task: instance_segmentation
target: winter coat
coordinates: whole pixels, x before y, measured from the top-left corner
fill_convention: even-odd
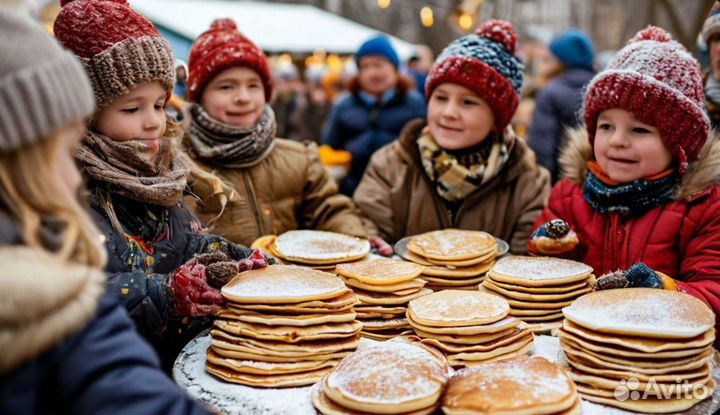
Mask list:
[[[417,118],[424,118],[426,114],[426,105],[422,96],[417,91],[411,90],[404,80],[389,100],[378,105],[371,104],[362,97],[357,86],[351,89],[351,93],[341,98],[332,108],[324,129],[321,142],[339,150],[346,150],[352,154],[351,171],[342,183],[340,189],[342,193],[351,196],[358,185],[373,153],[382,147],[394,141],[407,122]]]
[[[553,79],[538,93],[528,136],[528,143],[535,153],[539,164],[550,171],[553,184],[560,179],[560,170],[558,159],[563,143],[565,129],[577,127],[581,122],[578,114],[582,104],[582,95],[584,87],[594,77],[594,72],[587,69],[576,68],[569,69]]]
[[[308,145],[284,139],[275,139],[275,147],[267,157],[258,164],[245,169],[223,168],[214,170],[225,182],[231,185],[238,194],[237,200],[232,200],[222,209],[214,198],[211,187],[198,182],[193,184],[193,191],[201,200],[194,208],[204,224],[212,221],[212,231],[234,242],[248,246],[258,237],[268,234],[279,235],[289,230],[302,229],[313,229],[337,232],[362,237],[368,236],[355,206],[350,198],[339,193],[336,184],[318,160],[316,145]]]
[[[511,251],[517,254],[526,253],[526,243],[534,222],[545,206],[550,190],[550,181],[548,172],[536,164],[534,155],[522,138],[515,138],[511,128],[507,129],[505,133],[512,142],[508,161],[499,174],[466,198],[461,204],[452,218],[423,167],[416,142],[425,126],[425,120],[417,120],[408,124],[397,141],[383,148],[375,154],[355,194],[354,200],[367,217],[371,219],[378,228],[381,236],[392,244],[402,237],[445,228],[459,228],[485,231],[509,242]]]
[[[219,249],[235,259],[245,258],[251,251],[227,241],[219,236],[208,234],[199,221],[186,207],[182,201],[169,208],[154,207],[165,212],[166,235],[157,241],[139,240],[146,248],[126,235],[115,230],[97,198],[93,196],[90,201],[91,215],[105,236],[108,255],[108,292],[118,298],[136,324],[137,329],[156,349],[162,361],[164,369],[169,370],[182,348],[201,331],[210,325],[210,318],[195,318],[171,316],[172,298],[167,288],[167,279],[175,270],[198,254]],[[118,219],[123,226],[150,214],[147,205],[117,196],[113,196],[113,205],[133,206],[134,218],[118,212]]]
[[[8,221],[4,219],[0,239],[0,260],[4,266],[0,278],[0,291],[6,300],[0,310],[0,414],[78,413],[99,414],[207,414],[208,410],[185,395],[160,369],[159,360],[151,348],[136,332],[124,309],[110,296],[103,296],[106,278],[104,273],[79,265],[61,265],[35,250],[22,245],[19,236],[6,226]]]
[[[580,242],[573,258],[592,266],[597,276],[619,269],[625,269],[641,261],[653,269],[664,273],[676,280],[678,289],[699,298],[711,307],[717,315],[720,311],[720,258],[717,254],[720,250],[720,145],[718,132],[712,133],[701,153],[700,158],[685,175],[676,193],[673,201],[652,210],[637,218],[623,218],[617,213],[603,214],[593,209],[585,200],[582,187],[586,176],[586,162],[594,156],[585,129],[570,133],[568,147],[562,152],[561,161],[565,177],[553,189],[548,206],[536,222],[535,227],[555,218],[560,218],[566,221],[577,234]]]

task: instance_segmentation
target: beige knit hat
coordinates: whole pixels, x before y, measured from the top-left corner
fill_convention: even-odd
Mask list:
[[[60,129],[90,117],[94,110],[93,91],[81,65],[72,54],[62,49],[47,33],[43,28],[24,14],[7,10],[0,10],[0,63],[0,151],[8,152],[37,141]]]

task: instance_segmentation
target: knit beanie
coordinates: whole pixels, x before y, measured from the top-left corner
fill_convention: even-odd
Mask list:
[[[92,115],[94,108],[94,101],[91,87],[81,65],[71,53],[64,51],[44,29],[24,15],[9,11],[0,11],[0,56],[4,56],[0,61],[0,151],[13,151],[20,147],[34,143],[60,129],[82,121]]]
[[[605,70],[596,75],[587,87],[584,103],[584,118],[591,144],[594,140],[598,115],[603,110],[619,108],[629,111],[641,122],[658,128],[665,147],[669,149],[678,162],[681,175],[687,171],[688,163],[696,160],[708,136],[709,121],[704,108],[703,84],[699,65],[686,49],[661,28],[649,26],[636,34],[612,59]]]
[[[449,44],[439,55],[429,73],[425,85],[425,92],[428,100],[436,86],[445,83],[452,83],[461,85],[469,89],[486,101],[494,113],[495,121],[498,131],[503,131],[510,121],[517,108],[522,87],[524,66],[514,54],[517,36],[514,28],[510,23],[500,20],[489,20],[477,29],[475,33],[457,39]]]
[[[358,66],[361,59],[367,56],[379,56],[386,59],[397,69],[399,66],[399,58],[389,39],[386,35],[380,35],[370,39],[363,43],[355,55],[355,60]]]
[[[130,8],[126,0],[61,0],[62,8],[54,24],[54,32],[58,40],[81,60],[91,81],[98,106],[98,111],[104,108],[117,98],[128,93],[137,85],[148,82],[159,81],[167,92],[171,92],[175,82],[174,59],[172,51],[168,43],[163,39],[150,21]]]
[[[720,2],[715,2],[710,12],[703,25],[702,32],[701,32],[703,41],[707,44],[712,36],[716,34],[720,33]]]
[[[190,102],[197,102],[200,98],[205,87],[212,79],[225,69],[237,66],[248,67],[257,73],[263,84],[266,103],[271,101],[273,85],[266,58],[262,51],[251,41],[240,33],[234,21],[230,19],[218,19],[211,24],[210,28],[198,37],[193,44],[190,52],[189,63],[189,72],[187,97]]]
[[[576,68],[593,69],[594,61],[594,52],[592,44],[588,37],[581,31],[577,29],[568,29],[551,41],[549,48],[552,54],[564,65],[569,68]]]

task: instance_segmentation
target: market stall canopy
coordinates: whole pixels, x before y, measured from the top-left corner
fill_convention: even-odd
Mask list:
[[[153,21],[172,45],[177,56],[183,59],[187,57],[190,45],[201,33],[208,29],[213,19],[229,17],[236,21],[239,30],[266,52],[305,54],[319,49],[328,53],[353,54],[364,41],[379,33],[377,30],[309,5],[247,1],[197,0],[130,0],[132,7]],[[416,45],[391,36],[391,40],[402,60],[406,60],[414,54]]]

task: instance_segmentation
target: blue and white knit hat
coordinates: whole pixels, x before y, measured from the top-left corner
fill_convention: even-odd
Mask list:
[[[430,97],[435,87],[443,83],[452,83],[461,85],[471,90],[487,102],[493,111],[498,131],[502,131],[509,123],[518,105],[522,87],[524,66],[516,56],[514,56],[517,36],[514,27],[508,22],[500,20],[489,20],[477,29],[475,33],[457,39],[449,44],[437,58],[428,76],[425,87],[426,97]]]

